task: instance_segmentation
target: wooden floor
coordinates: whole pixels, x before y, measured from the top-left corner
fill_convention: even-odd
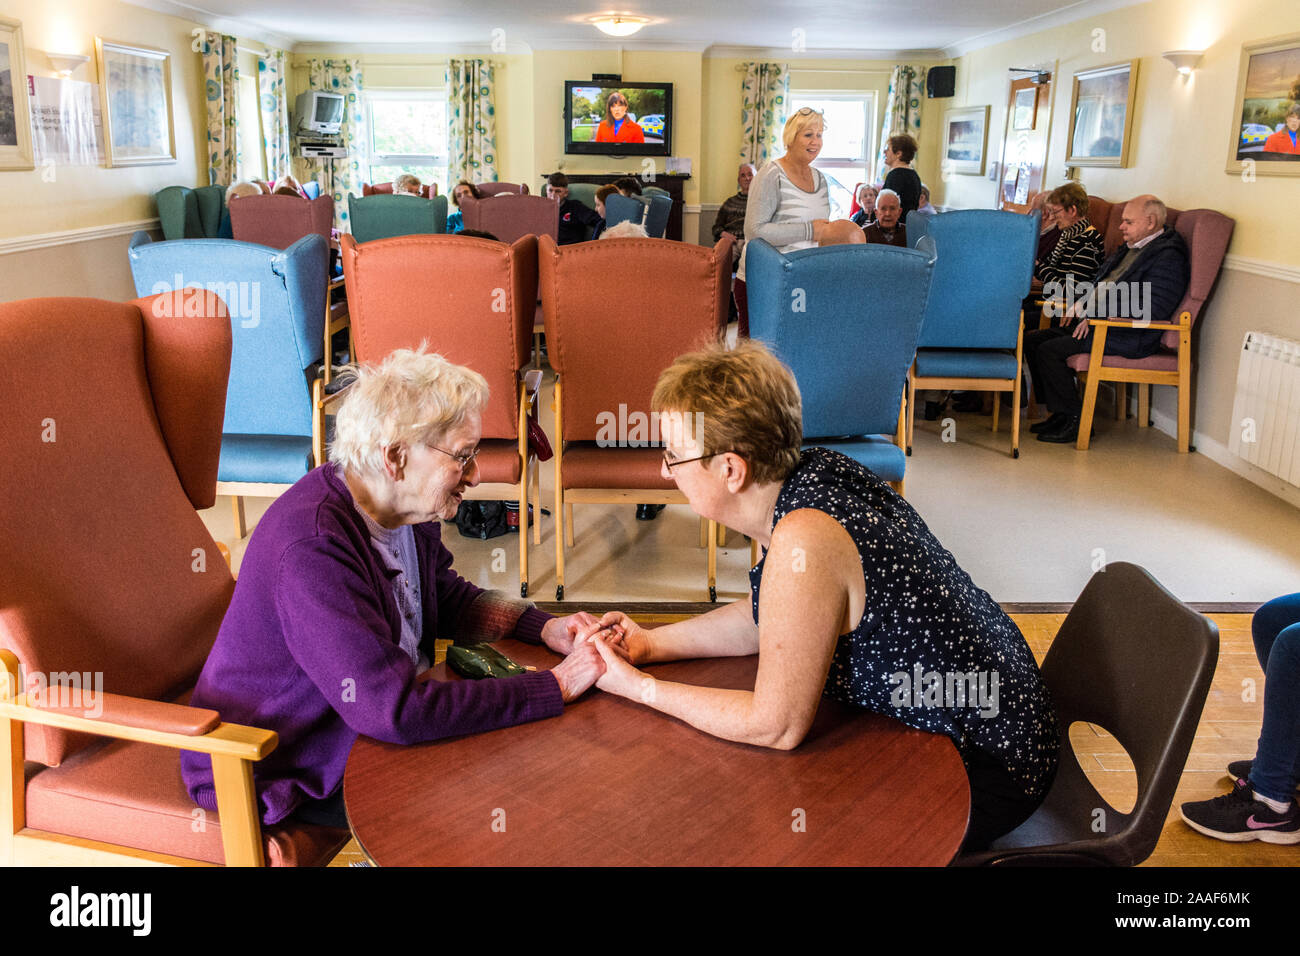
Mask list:
[[[1264,681],[1253,647],[1250,631],[1251,614],[1213,613],[1208,615],[1219,626],[1221,642],[1218,665],[1187,764],[1159,843],[1145,866],[1300,866],[1300,846],[1278,846],[1257,842],[1233,844],[1207,838],[1190,829],[1179,817],[1178,807],[1183,801],[1208,799],[1231,789],[1225,767],[1229,761],[1254,757],[1261,722]],[[1111,805],[1122,812],[1131,809],[1136,796],[1136,782],[1131,761],[1113,737],[1094,725],[1079,725],[1071,730],[1072,745],[1091,782]],[[1065,614],[1012,614],[1038,660],[1042,660]],[[364,859],[355,841],[351,841],[329,865],[344,866]],[[676,615],[636,615],[644,623],[659,623],[680,618]],[[1242,701],[1246,679],[1254,681],[1254,701]]]

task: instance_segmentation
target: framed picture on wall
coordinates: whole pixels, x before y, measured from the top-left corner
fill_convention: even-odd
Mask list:
[[[1127,167],[1130,150],[1139,60],[1135,60],[1079,72],[1074,75],[1069,136],[1066,165],[1080,166]]]
[[[31,132],[32,127],[21,21],[0,17],[0,170],[32,170],[34,166]]]
[[[96,36],[96,53],[101,95],[107,163],[110,167],[171,163],[176,161],[176,155],[172,108],[170,54],[163,50],[117,43]]]
[[[1300,34],[1245,44],[1242,49],[1237,91],[1230,134],[1227,172],[1236,175],[1249,168],[1259,175],[1300,175]]]
[[[985,168],[985,159],[990,106],[945,110],[944,139],[942,167],[956,174],[983,175]]]

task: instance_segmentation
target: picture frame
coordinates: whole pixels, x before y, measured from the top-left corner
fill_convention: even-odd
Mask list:
[[[32,140],[32,123],[22,25],[21,21],[0,16],[0,171],[12,171],[31,170],[35,168]]]
[[[1238,175],[1249,169],[1256,175],[1281,176],[1300,176],[1300,118],[1295,111],[1300,100],[1300,33],[1247,43],[1242,46],[1237,87],[1228,145],[1227,173]]]
[[[1016,93],[1012,124],[1013,130],[1030,130],[1035,129],[1039,89],[1036,85],[1025,89],[1020,90]]]
[[[103,119],[106,165],[110,167],[153,165],[177,162],[174,129],[170,53],[160,49],[116,42],[96,36],[95,43]]]
[[[982,176],[985,172],[990,105],[975,107],[945,110],[942,162],[945,169],[957,174]]]
[[[1073,78],[1069,133],[1066,166],[1128,167],[1138,79],[1139,59],[1076,72]]]

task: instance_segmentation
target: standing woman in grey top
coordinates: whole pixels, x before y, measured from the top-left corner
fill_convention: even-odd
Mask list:
[[[750,188],[744,227],[747,247],[742,251],[734,288],[741,336],[748,336],[747,297],[745,287],[745,269],[749,240],[762,239],[783,252],[813,247],[818,242],[830,216],[828,187],[825,178],[811,165],[822,148],[824,121],[821,113],[806,107],[795,112],[786,122],[783,133],[784,155],[764,165],[754,178]]]

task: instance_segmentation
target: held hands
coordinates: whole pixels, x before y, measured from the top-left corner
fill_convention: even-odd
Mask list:
[[[565,660],[552,669],[552,673],[559,685],[564,703],[570,703],[588,690],[605,671],[606,666],[601,655],[595,646],[604,640],[621,641],[621,633],[611,628],[605,628],[588,612],[578,612],[565,618],[551,620],[543,629],[543,640],[551,649],[567,655]]]
[[[541,637],[546,646],[557,653],[568,655],[573,649],[575,640],[581,631],[590,629],[597,624],[596,618],[588,612],[580,611],[566,617],[551,619],[542,629]]]

